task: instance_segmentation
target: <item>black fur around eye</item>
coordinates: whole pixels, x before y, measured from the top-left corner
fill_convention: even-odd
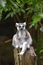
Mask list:
[[[21,27],[20,25],[19,28]]]
[[[23,28],[25,27],[23,26],[22,26]]]

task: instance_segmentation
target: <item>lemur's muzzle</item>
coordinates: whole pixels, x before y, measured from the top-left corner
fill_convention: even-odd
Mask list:
[[[23,30],[22,27],[21,30]]]

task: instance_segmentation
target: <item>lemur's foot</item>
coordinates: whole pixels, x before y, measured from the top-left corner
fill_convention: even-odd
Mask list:
[[[25,52],[21,52],[17,54],[20,55],[22,56],[24,53]]]

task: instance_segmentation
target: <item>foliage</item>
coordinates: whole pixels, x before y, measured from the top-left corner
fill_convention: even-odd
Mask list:
[[[43,62],[43,32],[40,33],[39,37],[38,37],[38,42],[37,42],[37,50],[36,52],[38,57],[37,62],[38,62],[38,65],[41,65],[42,62]],[[43,65],[43,64],[42,65]]]
[[[41,19],[42,17],[43,19],[43,0],[34,0],[36,1],[32,0],[0,0],[0,18],[2,15],[2,11],[6,11],[4,12],[11,11],[7,14],[6,18],[8,18],[10,15],[11,17],[15,15],[14,14],[18,13],[19,14],[23,13],[28,15],[33,13],[32,20],[33,25],[34,24],[38,23]],[[25,15],[24,18],[26,17]]]
[[[38,42],[37,47],[37,53],[39,54],[43,53],[43,32],[41,32],[38,38],[38,40],[37,44]]]

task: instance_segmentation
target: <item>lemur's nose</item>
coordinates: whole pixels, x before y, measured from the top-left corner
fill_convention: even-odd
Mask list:
[[[22,28],[21,29],[22,31]]]

